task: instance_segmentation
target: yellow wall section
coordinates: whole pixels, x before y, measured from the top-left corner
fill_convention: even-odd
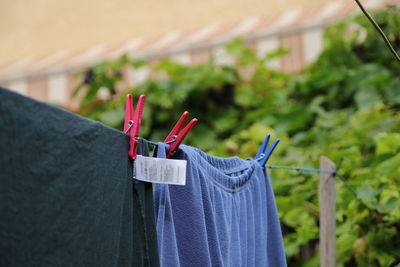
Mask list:
[[[286,9],[298,7],[306,7],[318,3],[328,2],[328,0],[140,0],[69,0],[65,1],[57,0],[0,0],[0,63],[3,63],[25,57],[48,55],[63,50],[87,48],[102,43],[110,43],[128,40],[132,38],[144,36],[151,36],[178,30],[188,30],[220,22],[235,21],[257,15],[264,15],[279,12]]]

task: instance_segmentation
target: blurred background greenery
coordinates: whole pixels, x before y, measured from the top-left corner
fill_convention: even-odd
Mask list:
[[[119,93],[117,89],[122,83],[122,70],[128,66],[137,70],[151,64],[124,56],[117,60],[102,62],[77,74],[83,81],[74,91],[82,97],[79,113],[118,129],[122,129],[125,95],[131,93],[136,97],[145,93],[147,97],[140,135],[152,141],[163,141],[184,110],[190,111],[190,116],[198,118],[199,122],[184,142],[218,156],[229,156],[254,157],[267,132],[282,140],[270,159],[269,164],[319,168],[319,156],[324,155],[336,162],[343,158],[339,172],[356,191],[357,198],[338,179],[337,184],[337,266],[393,266],[400,260],[400,64],[396,62],[380,37],[362,14],[331,26],[325,31],[323,52],[316,61],[297,74],[286,74],[266,67],[266,62],[291,52],[282,48],[261,58],[244,42],[238,39],[228,44],[225,50],[236,58],[232,65],[218,65],[212,56],[207,63],[188,66],[166,59],[151,65],[153,73],[152,77],[139,85]],[[283,228],[285,247],[289,266],[319,266],[318,239],[318,175],[284,170],[270,170],[280,217]],[[400,9],[393,7],[373,14],[379,24],[388,35],[394,47],[400,48]]]

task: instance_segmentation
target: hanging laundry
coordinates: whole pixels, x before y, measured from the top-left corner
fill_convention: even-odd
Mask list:
[[[216,266],[227,267],[234,266],[259,267],[280,267],[286,265],[282,236],[274,197],[268,173],[253,159],[244,160],[237,157],[223,158],[212,156],[190,146],[180,145],[173,158],[187,160],[186,186],[159,184],[155,185],[155,210],[156,214],[158,242],[161,266]],[[159,142],[155,156],[165,159],[168,146]]]
[[[154,225],[151,185],[132,182],[132,160],[127,156],[129,137],[123,133],[50,105],[38,102],[4,89],[0,87],[0,215],[0,266],[154,266],[158,266],[156,235]],[[145,146],[141,141],[140,153],[147,154]]]

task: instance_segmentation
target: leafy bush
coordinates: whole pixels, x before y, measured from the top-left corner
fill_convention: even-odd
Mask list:
[[[238,155],[242,157],[254,157],[266,133],[283,139],[268,163],[295,166],[318,167],[319,156],[324,155],[336,162],[343,158],[339,172],[356,191],[356,197],[338,180],[337,185],[337,266],[390,266],[400,261],[400,65],[395,61],[383,42],[364,16],[357,16],[329,27],[324,34],[324,50],[318,59],[299,74],[291,75],[268,69],[265,63],[288,52],[282,49],[260,58],[240,40],[235,40],[225,48],[236,59],[233,65],[218,65],[213,57],[206,63],[193,66],[187,66],[165,59],[152,68],[152,78],[137,86],[118,93],[123,79],[121,74],[126,67],[137,69],[150,64],[123,56],[118,60],[101,63],[80,74],[84,79],[83,84],[76,88],[76,93],[84,93],[79,113],[121,130],[124,113],[124,97],[126,93],[147,95],[141,133],[143,137],[155,141],[163,140],[184,110],[189,110],[199,121],[185,142],[220,156]],[[318,175],[280,170],[272,170],[272,178],[280,217],[283,228],[285,245],[289,266],[317,266],[319,258],[318,247]],[[385,11],[377,12],[374,16],[395,46],[400,48],[400,9],[390,6]]]

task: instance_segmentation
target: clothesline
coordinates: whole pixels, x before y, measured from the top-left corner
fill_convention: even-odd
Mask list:
[[[336,170],[315,169],[313,168],[304,168],[285,166],[269,165],[265,165],[266,168],[277,169],[283,169],[301,171],[310,172],[329,173],[333,174],[336,178],[336,175],[343,183],[346,188],[357,198],[357,195],[353,188],[348,184],[345,178],[337,173]],[[367,207],[363,202],[363,206],[364,204],[368,209],[368,205]]]
[[[307,168],[295,167],[287,166],[269,165],[265,165],[265,167],[273,169],[283,169],[300,171],[311,172],[329,173],[336,174],[336,171],[334,170],[316,169],[314,168]],[[146,140],[149,144],[156,145],[158,143],[147,140]],[[142,139],[144,139],[143,137]]]
[[[313,172],[327,173],[336,174],[336,171],[334,170],[319,169],[311,168],[309,168],[293,167],[287,166],[269,165],[265,165],[266,168],[277,169],[281,169],[294,170],[298,171]]]
[[[311,168],[291,167],[289,166],[268,165],[265,165],[265,167],[273,169],[283,169],[300,171],[311,172],[329,173],[336,174],[336,171],[332,170],[328,170]],[[158,143],[147,140],[146,140],[149,144],[156,145]]]
[[[313,168],[309,168],[293,167],[289,166],[269,165],[265,165],[266,168],[275,169],[280,169],[293,170],[301,172],[309,172],[326,173],[330,173],[339,178],[343,183],[346,188],[357,198],[357,195],[353,188],[347,183],[346,179],[342,176],[337,174],[336,170],[319,169]],[[146,140],[149,144],[156,145],[158,144],[155,142],[150,141]]]

